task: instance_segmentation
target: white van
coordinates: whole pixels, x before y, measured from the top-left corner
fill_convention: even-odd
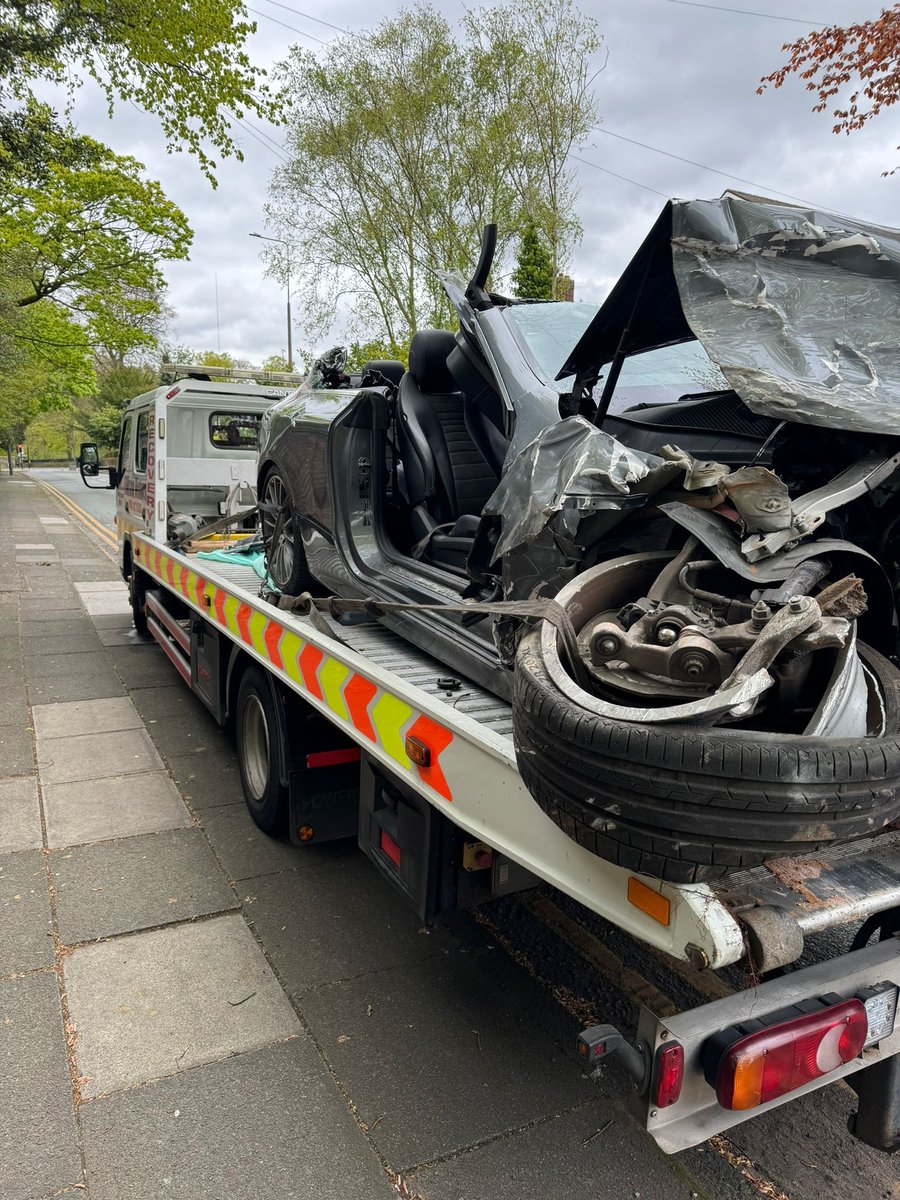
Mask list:
[[[193,530],[199,531],[222,517],[254,505],[258,435],[263,414],[272,405],[287,396],[303,377],[278,374],[282,386],[236,382],[234,378],[253,374],[224,368],[167,368],[174,374],[191,370],[207,378],[185,377],[133,398],[124,408],[116,467],[109,468],[109,482],[103,486],[116,490],[116,524],[120,567],[126,581],[132,574],[132,536],[137,532],[145,532],[162,544]],[[95,443],[82,443],[78,463],[85,485],[100,473],[99,449]]]

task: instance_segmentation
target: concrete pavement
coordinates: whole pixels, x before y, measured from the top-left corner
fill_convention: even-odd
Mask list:
[[[157,648],[134,638],[122,581],[84,534],[33,481],[0,478],[0,1118],[0,1200],[43,1200],[70,1193],[106,1200],[151,1196],[261,1200],[421,1196],[428,1200],[544,1200],[640,1196],[647,1200],[751,1194],[741,1177],[712,1155],[667,1159],[623,1114],[614,1076],[601,1089],[580,1075],[571,1050],[576,1021],[469,917],[429,930],[389,891],[352,844],[299,850],[260,835],[245,813],[233,749]]]

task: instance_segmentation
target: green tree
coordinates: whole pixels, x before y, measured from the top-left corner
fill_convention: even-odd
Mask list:
[[[27,100],[36,81],[51,80],[73,91],[80,83],[79,71],[92,75],[105,92],[111,115],[116,101],[129,102],[159,118],[170,152],[185,149],[196,155],[211,182],[216,164],[204,147],[207,142],[222,156],[243,156],[231,133],[232,122],[249,114],[264,120],[279,120],[279,99],[266,82],[265,71],[252,65],[245,48],[248,36],[256,29],[241,0],[105,0],[101,3],[76,3],[71,0],[7,0],[0,9],[0,99]],[[38,160],[44,157],[35,138],[26,143]],[[0,119],[0,127],[15,130],[6,102],[7,116]]]
[[[183,213],[166,198],[158,183],[144,179],[142,165],[132,158],[119,156],[101,144],[60,125],[46,108],[33,107],[36,124],[46,128],[51,152],[60,157],[18,174],[10,169],[8,148],[0,146],[0,248],[6,268],[9,290],[20,309],[50,299],[78,316],[95,341],[121,354],[134,347],[152,345],[155,337],[146,325],[159,310],[159,297],[166,287],[160,268],[161,261],[186,257],[192,236]]]
[[[556,282],[582,230],[575,209],[578,194],[574,171],[568,159],[573,150],[585,142],[599,119],[593,85],[606,64],[604,43],[594,18],[577,7],[573,0],[531,0],[527,5],[515,2],[472,8],[464,18],[475,86],[492,94],[496,142],[506,139],[516,150],[508,164],[526,219],[542,234],[549,251],[552,275],[550,295],[556,294]]]
[[[538,231],[532,222],[527,222],[520,237],[516,264],[512,274],[512,280],[516,296],[521,298],[542,299],[552,299],[554,294],[554,277],[552,260]]]
[[[524,212],[546,238],[556,268],[575,232],[574,185],[564,162],[570,148],[594,118],[589,59],[599,45],[592,19],[580,15],[569,0],[538,0],[529,6],[508,2],[466,18],[459,35],[431,5],[419,3],[382,22],[368,35],[333,39],[323,53],[294,48],[279,72],[289,100],[286,144],[291,160],[274,175],[267,212],[290,247],[269,254],[269,272],[282,279],[287,260],[307,299],[306,328],[317,336],[331,320],[339,296],[350,296],[360,325],[391,345],[423,325],[450,326],[456,321],[434,271],[443,269],[471,272],[486,222],[498,224],[498,271]]]
[[[96,385],[90,344],[84,328],[69,317],[60,306],[44,300],[23,309],[12,302],[0,305],[0,346],[3,350],[4,368],[0,375],[0,446],[6,446],[9,468],[12,473],[13,446],[24,437],[26,425],[41,412],[70,409],[75,400],[92,394]]]
[[[388,342],[376,339],[363,342],[351,342],[348,348],[348,356],[346,368],[347,372],[359,372],[365,364],[371,361],[380,359],[397,360],[408,366],[410,336],[401,336],[400,342]]]

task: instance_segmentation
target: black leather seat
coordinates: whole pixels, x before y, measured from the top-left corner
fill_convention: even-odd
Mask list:
[[[416,554],[462,572],[474,539],[483,506],[498,484],[499,468],[477,444],[467,418],[465,400],[446,364],[456,344],[452,332],[424,329],[414,334],[410,344],[409,369],[400,382],[397,405],[397,438],[406,498],[410,508]]]

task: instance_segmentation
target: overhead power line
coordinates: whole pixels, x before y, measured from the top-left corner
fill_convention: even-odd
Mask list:
[[[281,26],[296,33],[315,41],[323,45],[328,45],[327,41],[305,31],[301,30],[278,19],[273,17],[268,14],[247,6],[247,11]]]
[[[582,163],[621,180],[629,183],[668,200],[669,198],[666,194],[650,186],[615,172],[594,162],[580,157],[576,155],[570,154],[569,157],[575,161]]]
[[[766,193],[770,193],[790,199],[805,205],[809,203],[797,196],[774,189],[752,180],[707,165],[667,151],[660,148],[614,132],[601,126],[593,126],[594,131],[606,135],[675,160],[719,175],[725,178],[741,182]]]
[[[738,9],[719,5],[702,3],[697,0],[667,0],[667,2],[692,7],[729,13],[752,16],[760,18],[804,25],[809,29],[823,28],[823,22],[819,20],[809,20],[777,14]]]
[[[354,31],[338,26],[323,19],[316,17],[311,14],[301,11],[282,3],[278,0],[266,0],[264,1],[302,18],[307,19],[339,32],[353,36],[363,36],[354,33]]]

